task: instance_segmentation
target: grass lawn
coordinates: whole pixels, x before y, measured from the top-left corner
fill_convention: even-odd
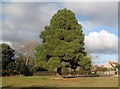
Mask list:
[[[118,78],[116,77],[87,77],[73,78],[65,79],[67,78],[63,78],[57,77],[59,78],[52,76],[53,77],[47,76],[34,76],[30,77],[20,76],[11,76],[9,77],[3,77],[2,80],[2,87],[9,87],[7,86],[12,87],[118,87]]]

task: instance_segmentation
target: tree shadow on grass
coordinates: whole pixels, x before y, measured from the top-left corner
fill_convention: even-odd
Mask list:
[[[46,85],[44,86],[39,86],[35,85],[28,87],[14,87],[11,85],[12,86],[7,86],[0,88],[3,89],[59,89],[61,88],[53,87],[47,87]]]
[[[1,89],[120,89],[116,87],[50,87],[38,86],[34,87],[36,86],[24,87],[12,87],[8,86]]]
[[[26,87],[17,87],[7,86],[0,88],[3,89],[118,89],[120,88],[114,87],[49,87],[45,85],[46,86],[42,86],[32,85],[34,86]]]
[[[9,86],[5,86],[0,89],[12,89],[13,86],[11,85]]]

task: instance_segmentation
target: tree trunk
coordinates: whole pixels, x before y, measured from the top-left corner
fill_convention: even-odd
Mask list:
[[[62,75],[61,71],[61,67],[58,67],[57,70],[57,74]]]

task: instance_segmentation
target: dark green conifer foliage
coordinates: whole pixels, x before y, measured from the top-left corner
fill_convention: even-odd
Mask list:
[[[75,69],[78,67],[76,66],[80,66],[87,70],[88,69],[90,69],[91,63],[91,61],[89,57],[87,57],[87,54],[84,47],[84,35],[82,30],[82,26],[79,24],[78,23],[77,18],[76,20],[75,15],[71,10],[63,9],[61,10],[59,10],[52,18],[49,26],[45,26],[45,30],[41,32],[40,37],[42,40],[42,44],[39,45],[36,49],[35,55],[36,59],[36,64],[41,67],[45,68],[49,70],[54,70],[56,68],[60,67],[64,68],[65,66],[69,66],[70,68]]]
[[[16,51],[7,44],[6,44],[2,43],[4,44],[0,44],[0,54],[1,60],[0,61],[3,61],[1,62],[0,63],[2,63],[2,75],[5,75],[10,74],[11,70],[14,69],[14,65],[15,57],[14,59],[15,54],[13,53]]]

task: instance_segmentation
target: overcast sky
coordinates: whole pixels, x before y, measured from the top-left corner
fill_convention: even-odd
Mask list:
[[[2,19],[1,23],[0,21],[0,27],[2,23],[2,29],[0,29],[0,33],[2,34],[2,38],[1,42],[6,42],[12,44],[12,42],[17,41],[29,41],[34,40],[38,42],[41,42],[39,35],[42,30],[44,30],[44,26],[48,25],[52,16],[60,9],[66,8],[71,10],[74,12],[79,23],[80,24],[82,25],[85,36],[85,47],[89,54],[92,58],[93,63],[98,64],[103,64],[108,61],[117,61],[118,59],[118,3],[116,2],[75,2],[77,3],[71,2],[50,2],[52,3],[44,2],[7,2],[1,4],[0,7],[2,7],[2,12],[4,13],[0,13],[0,20]]]

